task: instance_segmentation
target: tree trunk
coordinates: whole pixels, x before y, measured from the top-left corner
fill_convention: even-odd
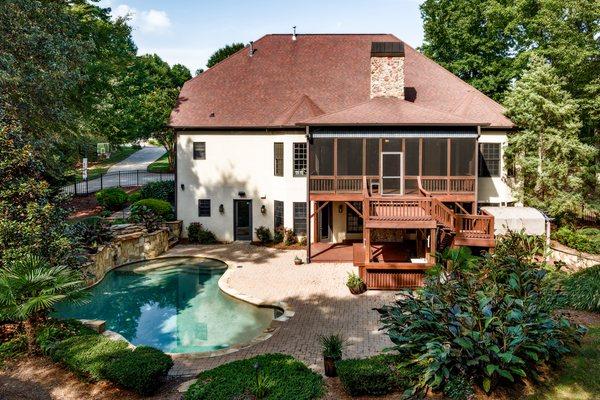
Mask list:
[[[28,351],[29,353],[33,353],[36,347],[35,338],[35,324],[33,320],[34,319],[26,319],[24,322],[24,327],[27,340],[28,347]]]

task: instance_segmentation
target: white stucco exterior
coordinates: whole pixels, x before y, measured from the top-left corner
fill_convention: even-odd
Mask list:
[[[504,160],[504,153],[508,144],[507,133],[502,131],[488,131],[482,130],[479,139],[479,143],[501,143],[501,156],[500,160],[501,168],[501,177],[478,177],[478,202],[481,203],[499,205],[506,205],[506,203],[514,202],[511,190],[507,183],[507,169]]]
[[[291,228],[293,224],[293,202],[306,202],[306,178],[293,177],[293,142],[307,142],[303,130],[293,131],[187,131],[177,132],[177,218],[184,220],[184,236],[187,235],[187,226],[192,222],[199,222],[216,235],[219,241],[234,241],[234,223],[233,200],[238,199],[252,200],[252,221],[253,239],[257,240],[254,230],[260,226],[265,226],[274,231],[274,200],[284,201],[284,226]],[[284,177],[274,176],[274,167],[273,163],[275,142],[282,142],[284,146]],[[198,217],[198,199],[211,199],[211,217]],[[193,142],[206,142],[206,158],[202,160],[193,160]],[[261,205],[266,206],[266,214],[261,213]],[[219,213],[219,207],[222,203],[225,212]],[[241,191],[246,193],[245,197],[238,196]]]

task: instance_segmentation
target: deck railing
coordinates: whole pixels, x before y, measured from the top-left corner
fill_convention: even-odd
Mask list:
[[[485,239],[494,240],[494,217],[488,214],[476,215],[456,214],[456,233],[458,238],[465,239]]]
[[[450,177],[444,176],[429,176],[425,177],[413,176],[405,176],[404,180],[407,184],[406,192],[408,192],[408,182],[413,182],[420,178],[422,187],[430,193],[436,195],[467,194],[474,194],[475,190],[475,177],[463,176]],[[361,193],[363,189],[364,177],[368,178],[369,182],[379,182],[379,176],[361,176],[363,175],[351,176],[317,175],[309,177],[311,193],[329,193],[333,194],[342,193]]]

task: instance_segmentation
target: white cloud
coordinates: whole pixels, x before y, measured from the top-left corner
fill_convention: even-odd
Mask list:
[[[112,18],[127,18],[131,26],[143,33],[163,33],[169,30],[171,26],[171,21],[167,13],[164,11],[152,9],[139,11],[126,4],[120,4],[112,8],[111,12]]]

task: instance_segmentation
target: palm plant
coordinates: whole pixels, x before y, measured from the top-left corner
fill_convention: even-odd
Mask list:
[[[88,294],[85,290],[85,283],[82,279],[80,273],[65,266],[52,266],[43,258],[37,256],[29,255],[19,260],[5,264],[0,270],[0,315],[5,318],[23,322],[28,343],[28,351],[33,351],[35,344],[35,334],[37,321],[47,316],[48,312],[59,302],[64,301],[83,302]]]

